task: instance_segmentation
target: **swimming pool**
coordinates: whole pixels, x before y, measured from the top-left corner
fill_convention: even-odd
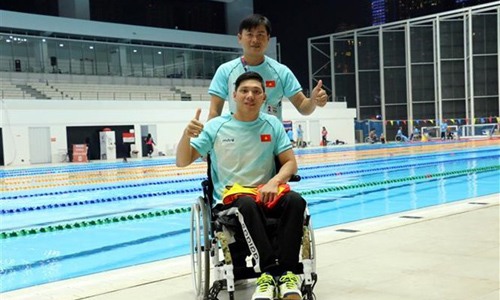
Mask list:
[[[2,183],[0,227],[2,258],[0,268],[0,292],[168,258],[186,254],[189,250],[189,214],[186,209],[201,194],[200,182],[205,176],[205,164],[200,162],[187,169],[179,169],[173,166],[173,159],[157,159],[127,163],[97,163],[56,167],[8,170],[0,171]],[[500,192],[500,141],[490,141],[379,145],[347,148],[323,148],[297,151],[302,181],[291,185],[307,199],[316,228],[324,227]]]

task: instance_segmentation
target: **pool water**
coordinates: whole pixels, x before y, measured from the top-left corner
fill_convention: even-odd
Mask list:
[[[1,237],[0,292],[12,290],[45,283],[184,255],[189,252],[189,213],[187,209],[201,195],[200,182],[205,178],[206,164],[201,161],[186,169],[177,169],[172,158],[121,163],[92,163],[88,164],[0,171],[2,183],[0,226]],[[302,181],[290,185],[307,200],[315,228],[326,227],[500,192],[500,140],[489,141],[378,145],[342,148],[328,147],[317,149],[303,149],[296,151]]]

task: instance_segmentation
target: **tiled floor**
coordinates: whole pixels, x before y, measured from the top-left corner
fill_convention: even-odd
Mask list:
[[[316,230],[316,241],[318,253],[318,270],[319,281],[315,290],[318,300],[369,300],[499,300],[499,253],[500,193],[489,196],[373,219]],[[43,300],[47,299],[68,300],[84,299],[93,300],[118,300],[195,299],[192,291],[189,258],[182,257],[151,264],[143,265],[11,292],[0,294],[1,300],[24,299]],[[253,291],[253,282],[248,282],[238,287],[236,299],[249,300]],[[355,233],[338,232],[340,228],[360,230]],[[419,219],[400,218],[407,215],[423,217]],[[487,203],[486,205],[469,204],[473,201]],[[227,295],[222,291],[220,299],[227,299]]]

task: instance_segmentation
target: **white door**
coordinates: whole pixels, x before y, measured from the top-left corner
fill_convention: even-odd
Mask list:
[[[309,141],[311,142],[311,146],[317,146],[320,144],[321,140],[321,132],[319,120],[315,120],[313,121],[309,121],[308,131],[309,135],[308,140]]]
[[[30,127],[29,130],[30,157],[31,164],[50,163],[52,162],[51,155],[51,148],[50,127]]]

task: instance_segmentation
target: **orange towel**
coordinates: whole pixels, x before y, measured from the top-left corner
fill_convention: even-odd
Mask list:
[[[265,208],[272,209],[276,205],[283,195],[291,190],[289,184],[280,184],[278,188],[278,193],[274,201],[263,203],[261,202],[260,195],[258,191],[264,186],[264,184],[260,185],[256,188],[251,188],[243,187],[236,183],[229,189],[225,189],[222,196],[223,198],[223,203],[226,205],[230,204],[240,197],[244,196],[248,196],[253,198],[259,204],[264,205]]]

